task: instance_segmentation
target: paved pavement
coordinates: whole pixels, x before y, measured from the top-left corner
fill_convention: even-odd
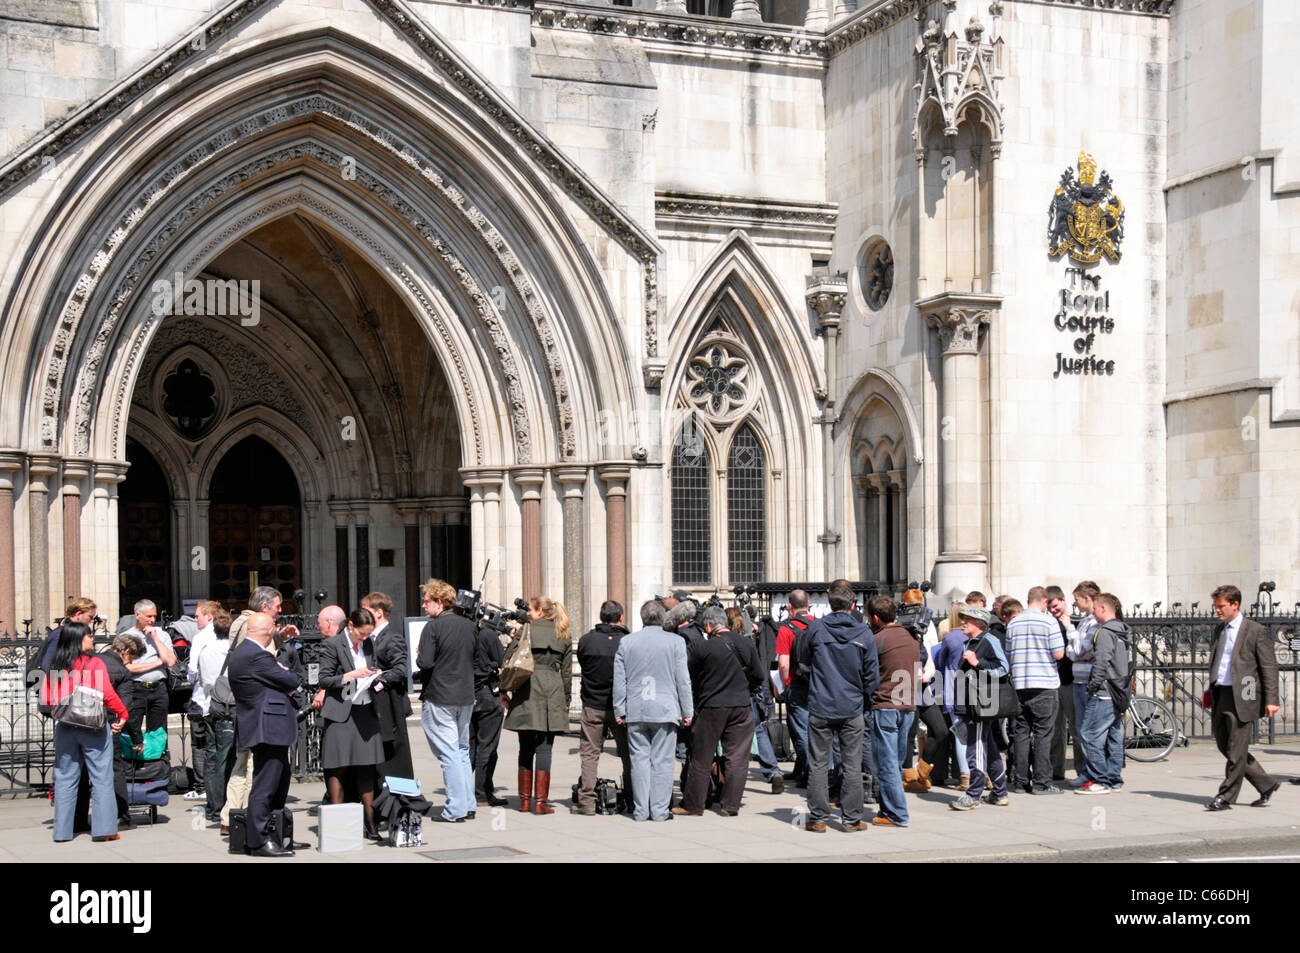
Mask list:
[[[414,863],[474,860],[478,862],[650,862],[812,860],[892,862],[984,860],[1094,860],[1107,854],[1166,846],[1181,852],[1237,845],[1243,853],[1300,836],[1300,786],[1285,784],[1265,810],[1248,807],[1253,791],[1243,792],[1243,803],[1231,811],[1210,814],[1204,808],[1222,776],[1223,762],[1210,742],[1176,749],[1169,761],[1153,764],[1127,763],[1123,792],[1098,797],[1013,795],[1010,806],[955,813],[946,807],[958,792],[937,788],[925,795],[909,795],[910,827],[845,834],[833,826],[823,835],[802,830],[804,799],[794,788],[775,796],[752,770],[740,816],[677,817],[667,823],[636,823],[622,816],[576,816],[568,813],[569,789],[578,776],[578,740],[575,733],[557,741],[554,774],[555,816],[538,817],[507,809],[481,807],[475,821],[452,825],[425,822],[425,847],[399,850],[369,844],[359,853],[322,855],[312,849],[282,862],[229,856],[217,830],[204,822],[200,806],[174,795],[156,825],[127,828],[118,842],[95,844],[87,834],[59,846],[51,841],[52,805],[39,798],[0,800],[0,862],[75,862]],[[1300,737],[1252,749],[1268,770],[1283,780],[1300,775]],[[415,718],[409,723],[417,775],[434,803],[440,805],[442,777]],[[322,793],[321,781],[293,785],[290,793],[297,838],[315,843],[315,819],[306,812]],[[504,732],[498,780],[513,795],[517,736]],[[611,743],[601,765],[601,777],[619,776]]]

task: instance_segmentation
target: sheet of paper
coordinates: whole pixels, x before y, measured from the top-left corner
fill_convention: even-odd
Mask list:
[[[382,671],[356,680],[352,698],[355,705],[357,696],[368,688],[382,675]]]

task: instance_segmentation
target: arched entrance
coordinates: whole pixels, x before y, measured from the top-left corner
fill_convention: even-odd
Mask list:
[[[469,524],[474,574],[492,559],[487,585],[494,598],[561,589],[570,603],[602,601],[583,585],[584,551],[604,532],[602,494],[611,498],[610,579],[628,580],[628,555],[644,552],[626,534],[629,460],[640,446],[634,427],[622,426],[614,441],[597,425],[604,409],[643,421],[651,403],[637,383],[642,355],[658,356],[657,245],[647,231],[596,189],[419,19],[375,8],[373,25],[359,34],[250,18],[238,24],[238,43],[211,42],[184,77],[131,89],[120,127],[90,126],[61,172],[50,209],[21,240],[33,250],[0,322],[0,356],[40,373],[0,376],[13,418],[0,418],[1,446],[19,447],[33,479],[19,487],[15,507],[45,506],[51,476],[62,476],[64,498],[80,495],[80,525],[90,539],[104,526],[115,536],[127,429],[156,456],[173,486],[175,599],[206,596],[214,580],[202,547],[210,537],[210,479],[225,452],[250,434],[263,438],[283,456],[300,483],[302,588],[327,590],[332,602],[383,587],[408,611],[419,608],[413,589],[440,545],[462,547]],[[89,592],[117,573],[117,552],[98,545],[80,575]],[[39,532],[29,540],[32,564],[51,564],[54,552]],[[178,406],[155,389],[171,376],[190,399]],[[33,572],[30,602],[44,602],[45,579]],[[211,408],[198,381],[204,374],[212,381]],[[428,82],[431,70],[455,81]]]
[[[209,522],[211,597],[236,613],[246,606],[251,590],[260,585],[270,585],[281,591],[284,612],[301,611],[294,594],[301,581],[301,549],[300,492],[291,467],[275,448],[257,436],[248,436],[227,451],[214,472],[210,490]]]

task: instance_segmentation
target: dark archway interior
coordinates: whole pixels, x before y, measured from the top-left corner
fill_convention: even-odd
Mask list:
[[[301,578],[301,517],[299,488],[293,472],[281,454],[265,440],[252,435],[241,440],[224,455],[213,474],[210,490],[210,543],[211,597],[233,611],[243,610],[254,586],[272,585],[282,593],[286,613],[299,611],[294,595]]]
[[[127,438],[126,457],[130,466],[118,493],[119,517],[119,604],[125,614],[138,599],[149,598],[166,611],[175,612],[171,562],[170,513],[171,491],[161,467],[147,449],[135,440]]]

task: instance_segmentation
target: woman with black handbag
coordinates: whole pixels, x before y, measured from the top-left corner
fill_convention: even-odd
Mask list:
[[[112,746],[115,734],[126,724],[128,712],[112,686],[104,661],[93,653],[94,641],[91,629],[83,623],[65,623],[42,687],[41,702],[52,707],[55,723],[54,811],[53,840],[58,843],[72,840],[78,783],[83,769],[90,773],[92,789],[91,834],[96,841],[117,840],[117,814],[114,795]],[[106,708],[117,717],[110,727]]]
[[[1005,767],[998,744],[997,720],[1014,710],[1017,704],[1015,694],[1010,684],[1008,663],[999,639],[987,630],[993,617],[985,608],[969,606],[960,611],[960,620],[967,639],[960,666],[961,675],[954,711],[966,706],[961,727],[965,734],[970,781],[968,791],[948,805],[955,810],[969,810],[981,806],[981,798],[986,780],[991,787],[989,798],[982,802],[1002,806],[1009,806]]]

